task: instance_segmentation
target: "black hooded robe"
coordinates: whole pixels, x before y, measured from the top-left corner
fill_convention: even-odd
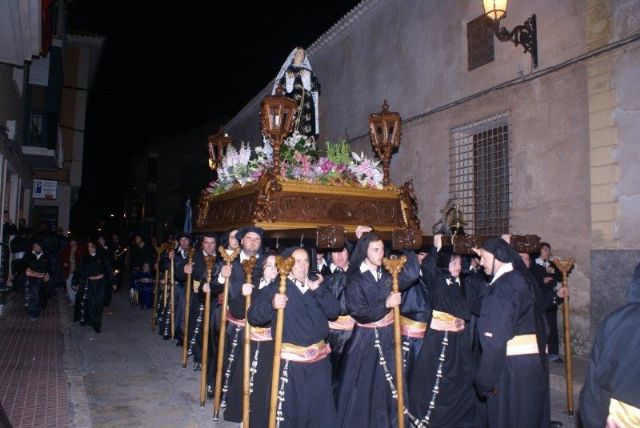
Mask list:
[[[226,406],[224,417],[227,421],[242,422],[243,379],[244,373],[244,326],[228,322],[225,350],[225,365],[223,373],[223,395],[222,400]],[[245,315],[245,297],[242,293],[242,286],[245,282],[245,274],[239,256],[232,264],[228,301],[228,315],[236,320],[244,321]],[[256,291],[262,277],[264,263],[267,257],[261,253],[256,260],[252,276],[252,283]]]
[[[479,391],[487,396],[488,423],[491,428],[503,428],[517,427],[528,428],[543,428],[550,426],[550,405],[548,368],[546,364],[546,356],[538,353],[525,355],[507,356],[507,342],[518,335],[537,334],[539,326],[536,319],[537,315],[536,296],[534,291],[520,271],[512,270],[501,275],[490,284],[488,292],[483,301],[478,326],[479,337],[482,348],[482,352],[476,378],[476,384]]]
[[[299,362],[281,359],[280,375],[278,379],[281,392],[282,419],[279,426],[283,428],[294,428],[303,427],[314,428],[337,427],[337,416],[332,392],[331,377],[331,366],[329,358],[324,358],[314,362]],[[306,347],[310,346],[326,339],[329,333],[328,320],[337,318],[340,308],[339,303],[327,288],[321,286],[314,290],[308,290],[304,293],[288,278],[286,290],[287,302],[284,312],[283,343]],[[275,325],[277,311],[272,307],[272,300],[278,289],[278,281],[274,281],[257,295],[249,310],[249,322],[255,326]],[[287,373],[286,382],[282,382],[285,369]]]
[[[409,408],[412,416],[420,420],[428,419],[430,427],[469,427],[473,425],[475,400],[473,385],[473,361],[469,334],[464,330],[458,332],[450,331],[446,332],[429,328],[426,333],[409,382]],[[442,268],[437,267],[438,254],[432,250],[422,264],[423,284],[432,310],[447,313],[468,323],[471,315],[472,296],[463,277],[458,278],[460,283],[453,281],[448,271],[448,267],[451,254],[440,264]],[[442,377],[439,381],[438,392],[434,393],[439,370]],[[435,405],[429,414],[430,404],[433,400]]]
[[[339,427],[350,428],[397,427],[397,400],[393,395],[390,383],[387,379],[392,379],[394,390],[397,385],[395,378],[395,357],[394,328],[393,324],[374,328],[363,327],[356,324],[352,336],[345,349],[342,372],[337,397]],[[367,324],[380,321],[391,314],[391,309],[386,307],[386,300],[392,289],[392,276],[380,267],[380,279],[376,279],[370,271],[361,272],[359,269],[350,275],[346,293],[347,307],[351,316],[360,324]],[[399,276],[399,287],[402,291],[412,285],[419,277],[419,264],[414,252],[406,252],[408,260]],[[384,358],[386,370],[381,363],[381,357]],[[355,256],[354,261],[361,261]]]
[[[112,269],[107,259],[100,252],[93,255],[88,253],[83,256],[81,265],[74,274],[73,280],[76,281],[82,291],[76,299],[74,315],[74,320],[93,327],[96,332],[100,332],[104,305],[105,290],[106,284],[112,285]],[[102,279],[92,280],[88,278],[103,275]]]
[[[638,358],[640,349],[640,263],[635,269],[628,293],[628,303],[606,317],[600,325],[594,343],[588,370],[580,396],[580,405],[579,412],[584,428],[602,428],[609,421],[621,426],[640,426],[640,363]]]

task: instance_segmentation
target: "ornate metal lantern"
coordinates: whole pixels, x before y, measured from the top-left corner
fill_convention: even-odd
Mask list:
[[[371,114],[369,120],[370,139],[373,149],[383,164],[383,175],[384,173],[383,184],[386,186],[390,184],[389,175],[389,166],[393,150],[399,147],[401,132],[401,118],[398,113],[389,111],[389,106],[386,99],[384,101],[381,112]]]
[[[219,164],[224,154],[225,148],[233,142],[232,138],[220,126],[218,133],[210,136],[208,138],[209,167],[213,170],[215,170]]]
[[[485,13],[488,17],[495,21],[501,19],[506,16],[507,4],[508,0],[483,0],[483,5]]]
[[[508,0],[483,0],[483,5],[485,14],[494,21],[494,33],[497,39],[502,42],[512,41],[516,47],[520,45],[523,47],[525,53],[530,52],[532,57],[533,67],[537,68],[538,64],[537,45],[537,34],[536,15],[534,14],[525,21],[524,24],[515,26],[512,31],[500,26],[500,20],[506,17],[507,5]]]
[[[274,175],[278,176],[280,172],[280,148],[285,138],[289,136],[293,130],[294,118],[297,107],[296,101],[284,96],[284,89],[279,84],[275,95],[265,96],[261,106],[261,122],[263,135],[270,140],[273,147],[273,167]]]

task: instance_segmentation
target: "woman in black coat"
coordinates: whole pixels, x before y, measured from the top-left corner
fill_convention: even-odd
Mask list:
[[[74,281],[79,287],[74,314],[74,321],[80,321],[81,325],[91,325],[96,333],[100,333],[105,294],[105,288],[107,284],[111,284],[112,278],[112,268],[104,252],[100,251],[97,243],[93,241],[89,241],[87,245],[87,253],[83,256],[81,265],[76,271],[74,275]]]

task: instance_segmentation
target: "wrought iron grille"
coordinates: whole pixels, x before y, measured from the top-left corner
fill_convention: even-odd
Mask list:
[[[507,233],[509,229],[509,154],[508,113],[504,112],[451,130],[450,159],[450,173],[449,196],[456,200],[467,222],[466,232],[478,235],[491,236]]]

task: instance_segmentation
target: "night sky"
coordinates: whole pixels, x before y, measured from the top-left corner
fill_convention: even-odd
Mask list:
[[[85,139],[83,181],[79,199],[72,211],[72,228],[88,231],[111,212],[122,212],[123,198],[128,191],[132,157],[143,153],[152,140],[178,134],[209,120],[228,120],[274,77],[288,54],[296,46],[308,46],[359,2],[354,0],[253,2],[243,1],[208,1],[74,0],[69,3],[68,29],[85,31],[105,35],[107,39],[95,81],[89,97]]]

